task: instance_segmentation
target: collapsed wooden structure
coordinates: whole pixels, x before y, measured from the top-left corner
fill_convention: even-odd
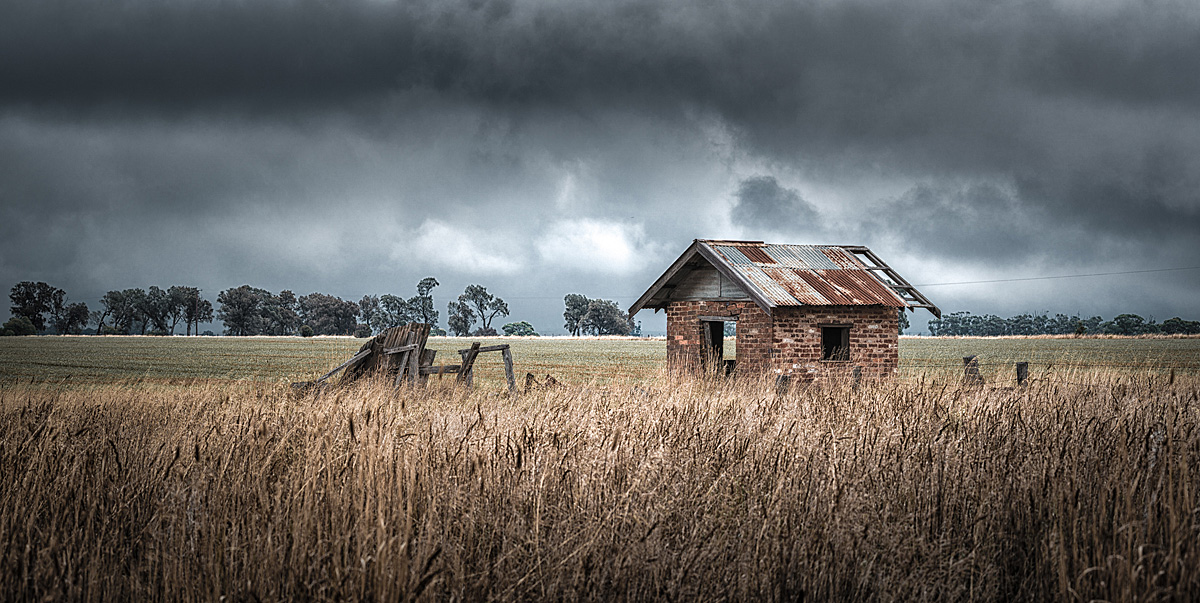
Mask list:
[[[508,344],[484,346],[475,341],[470,348],[458,350],[462,363],[455,365],[434,365],[437,351],[426,347],[431,328],[429,324],[411,323],[406,325],[388,329],[363,344],[354,356],[314,381],[293,383],[293,387],[304,388],[325,385],[338,373],[342,373],[337,383],[342,386],[367,376],[378,376],[391,380],[397,387],[405,383],[414,384],[424,383],[430,375],[442,376],[455,373],[457,382],[469,387],[473,385],[474,364],[479,354],[489,352],[498,352],[502,354],[509,392],[517,392],[511,350]]]

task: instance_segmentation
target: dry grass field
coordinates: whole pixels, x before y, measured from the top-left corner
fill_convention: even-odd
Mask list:
[[[680,599],[717,600],[1181,600],[1200,592],[1200,378],[1193,372],[1114,368],[1045,375],[1026,388],[961,388],[956,379],[929,374],[859,387],[817,386],[779,394],[765,381],[676,378],[645,366],[620,379],[583,371],[565,387],[510,398],[494,387],[457,390],[449,380],[402,391],[370,381],[348,389],[299,396],[285,383],[294,373],[275,357],[253,361],[257,374],[214,377],[211,370],[178,377],[145,353],[144,370],[133,382],[98,360],[97,377],[27,379],[0,356],[6,379],[0,389],[0,596],[7,600],[445,600]],[[631,371],[630,355],[616,350],[592,360],[585,351],[572,353],[576,365]],[[334,364],[359,343],[348,339],[327,352],[294,351],[320,369]],[[562,353],[529,372],[569,372]],[[537,354],[517,347],[518,368]]]

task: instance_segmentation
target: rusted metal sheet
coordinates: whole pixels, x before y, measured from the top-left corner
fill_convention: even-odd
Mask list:
[[[858,270],[865,267],[856,256],[840,247],[825,246],[820,248],[820,252],[840,269],[849,269]]]
[[[765,270],[754,265],[737,265],[738,271],[754,286],[758,288],[761,293],[772,306],[784,306],[799,305],[794,297],[774,278]]]
[[[779,263],[769,255],[763,248],[751,246],[746,246],[739,249],[747,258],[756,263],[769,264]]]
[[[835,269],[839,266],[833,262],[815,246],[785,245],[772,245],[768,252],[778,259],[779,263],[790,268],[811,270],[828,269]]]
[[[752,264],[753,262],[737,247],[729,245],[718,245],[713,247],[716,252],[727,260],[730,264],[739,265]]]
[[[825,280],[838,288],[843,297],[852,300],[851,305],[882,305],[896,307],[906,307],[906,303],[890,289],[875,279],[873,275],[861,270],[832,270],[817,272]]]
[[[755,243],[738,244],[724,241],[711,247],[718,255],[751,284],[774,306],[823,305],[879,305],[902,308],[907,306],[906,302],[868,270],[856,256],[841,247],[824,245],[786,245]]]

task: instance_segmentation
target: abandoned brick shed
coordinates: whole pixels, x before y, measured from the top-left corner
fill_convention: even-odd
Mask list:
[[[674,366],[705,366],[711,363],[742,373],[788,375],[804,381],[851,373],[868,377],[892,376],[898,368],[898,313],[923,307],[940,318],[940,310],[865,246],[767,244],[761,241],[696,240],[628,310],[631,316],[643,308],[667,311],[667,360]],[[736,364],[725,361],[724,327],[726,322],[736,322]]]

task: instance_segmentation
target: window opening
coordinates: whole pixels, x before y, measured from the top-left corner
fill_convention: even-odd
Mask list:
[[[842,361],[850,359],[849,348],[849,326],[821,326],[822,346],[822,360],[827,360]]]

